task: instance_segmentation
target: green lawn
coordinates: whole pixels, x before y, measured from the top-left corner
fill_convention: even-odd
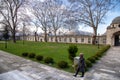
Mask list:
[[[21,53],[26,52],[31,53],[33,53],[31,52],[36,53],[37,56],[39,54],[45,56],[43,57],[47,57],[48,56],[53,58],[56,63],[62,60],[66,61],[70,64],[68,65],[72,65],[71,61],[68,59],[68,52],[67,50],[70,44],[60,43],[49,43],[39,42],[35,42],[25,41],[25,43],[23,46],[22,41],[17,41],[17,43],[15,44],[11,42],[8,42],[8,47],[6,50],[3,42],[0,42],[0,50],[3,50],[19,56],[21,56]],[[93,45],[83,44],[74,44],[77,45],[78,49],[77,56],[78,56],[80,52],[84,53],[84,57],[87,58],[95,54],[98,50],[97,46]],[[102,47],[101,45],[100,48]]]

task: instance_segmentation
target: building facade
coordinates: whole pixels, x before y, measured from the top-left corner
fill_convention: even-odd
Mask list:
[[[105,45],[107,44],[113,46],[120,46],[120,16],[118,17],[117,17],[114,19],[113,20],[111,24],[107,27],[107,30],[105,34],[97,36],[96,43],[99,44],[105,44]],[[63,35],[57,35],[57,42],[64,43],[75,43],[88,44],[92,44],[93,34],[91,33],[86,33],[74,30],[70,31],[67,33]],[[48,42],[55,42],[55,36],[53,35],[48,35]],[[44,42],[44,35],[40,35],[38,36],[37,37],[37,41]],[[28,35],[26,39],[30,41],[35,41],[35,37],[33,36]]]
[[[106,36],[107,40],[107,44],[111,45],[112,46],[120,46],[120,16],[118,17],[116,17],[112,22],[110,25],[110,26],[107,27],[107,33],[106,31],[107,35],[106,33],[107,38]]]
[[[57,42],[59,43],[75,43],[88,44],[92,44],[93,34],[89,33],[91,34],[82,34],[84,33],[80,34],[77,32],[79,31],[75,32],[77,31],[70,31],[69,33],[62,35],[57,35]],[[103,36],[97,36],[96,43],[99,44],[97,43],[102,44],[106,44],[106,35],[101,35]],[[50,42],[56,42],[55,40],[55,36],[53,35],[48,35],[47,37],[47,41]],[[44,35],[40,35],[38,36],[37,37],[37,41],[42,42],[46,41],[44,39]],[[32,36],[30,35],[25,38],[29,41],[35,41],[35,38],[33,34]]]

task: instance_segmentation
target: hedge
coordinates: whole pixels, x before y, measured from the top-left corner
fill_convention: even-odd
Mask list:
[[[27,57],[29,55],[27,54],[29,53],[26,52],[22,53],[23,58],[24,57]]]
[[[49,57],[46,57],[44,60],[44,62],[48,64],[51,63],[53,64],[54,62],[53,58]]]
[[[37,55],[36,58],[36,60],[41,61],[43,60],[43,56],[41,55]]]
[[[58,62],[58,67],[61,68],[67,68],[68,67],[68,63],[65,61],[62,61]]]
[[[91,66],[92,68],[92,64],[96,62],[96,60],[97,60],[104,55],[104,53],[111,47],[108,45],[102,48],[94,55],[93,56],[86,59],[86,69],[90,68]]]

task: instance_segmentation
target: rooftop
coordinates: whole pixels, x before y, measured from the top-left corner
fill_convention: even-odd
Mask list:
[[[115,18],[114,18],[111,24],[120,24],[120,16],[119,16]]]

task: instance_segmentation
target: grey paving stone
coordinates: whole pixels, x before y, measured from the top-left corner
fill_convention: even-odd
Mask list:
[[[35,80],[25,75],[21,74],[21,72],[17,70],[13,70],[15,71],[9,71],[11,72],[4,73],[0,75],[0,80]]]
[[[108,51],[107,51],[106,55],[101,58],[100,61],[99,61],[92,67],[90,71],[86,73],[86,77],[85,80],[120,80],[120,71],[119,73],[120,69],[120,47],[113,47]]]

